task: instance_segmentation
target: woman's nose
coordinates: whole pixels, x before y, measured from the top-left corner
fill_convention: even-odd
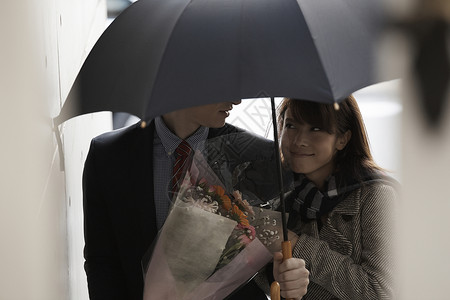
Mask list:
[[[239,99],[240,100],[234,100],[232,102],[231,100],[232,104],[237,105],[241,103],[243,101]]]
[[[308,146],[307,136],[302,132],[300,131],[295,135],[294,142],[295,145],[304,147]]]

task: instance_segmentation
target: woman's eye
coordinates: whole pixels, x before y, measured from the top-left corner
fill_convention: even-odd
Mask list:
[[[323,130],[319,127],[313,127],[312,126],[311,131],[320,131]]]
[[[290,129],[295,128],[293,124],[291,123],[285,123],[285,128],[286,128]]]

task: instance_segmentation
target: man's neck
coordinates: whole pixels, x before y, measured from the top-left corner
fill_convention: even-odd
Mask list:
[[[169,129],[176,135],[180,138],[184,140],[193,134],[201,125],[194,123],[190,121],[188,116],[178,111],[174,111],[176,112],[171,112],[166,114],[162,116],[163,120],[167,127]]]

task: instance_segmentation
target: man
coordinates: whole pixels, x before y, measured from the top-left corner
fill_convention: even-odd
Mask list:
[[[241,132],[242,130],[224,123],[232,107],[241,101],[232,101],[195,107],[172,112],[157,118],[144,128],[137,124],[120,130],[107,133],[93,139],[85,165],[83,177],[84,210],[85,224],[85,269],[87,274],[90,299],[124,300],[142,300],[143,292],[143,274],[141,261],[145,253],[151,245],[169,212],[170,200],[168,194],[175,157],[174,152],[183,139],[194,149],[206,142],[219,136]],[[252,281],[235,294],[232,299],[266,299],[265,295]],[[278,263],[276,269],[286,273],[286,280],[299,279],[297,270],[304,268],[299,261],[291,261],[284,266]],[[256,145],[261,151],[260,157],[270,155],[262,149],[270,149],[274,144],[258,137]],[[249,148],[236,156],[259,158],[251,143]],[[223,169],[223,165],[217,155],[213,159],[217,169]],[[235,163],[226,167],[231,169],[240,162]]]

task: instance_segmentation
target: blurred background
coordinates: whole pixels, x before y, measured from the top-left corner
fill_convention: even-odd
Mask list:
[[[63,147],[59,149],[51,119],[57,115],[84,60],[97,39],[112,20],[134,1],[116,0],[25,0],[4,2],[0,11],[0,35],[2,42],[0,49],[0,146],[0,267],[0,299],[59,300],[63,299],[88,300],[85,274],[83,268],[83,228],[81,175],[90,140],[98,134],[133,123],[136,119],[127,115],[105,112],[86,115],[69,120],[62,125],[59,132]],[[390,171],[404,186],[397,223],[401,234],[398,245],[400,299],[448,299],[446,287],[450,284],[450,243],[447,232],[450,222],[446,215],[450,207],[450,198],[445,192],[450,164],[450,113],[448,105],[449,5],[446,0],[383,0],[392,22],[379,42],[380,63],[379,72],[401,71],[403,79],[371,86],[355,93],[366,124],[375,160]],[[232,111],[228,121],[271,138],[269,102],[259,101],[257,105],[251,105],[252,100],[246,99]]]

